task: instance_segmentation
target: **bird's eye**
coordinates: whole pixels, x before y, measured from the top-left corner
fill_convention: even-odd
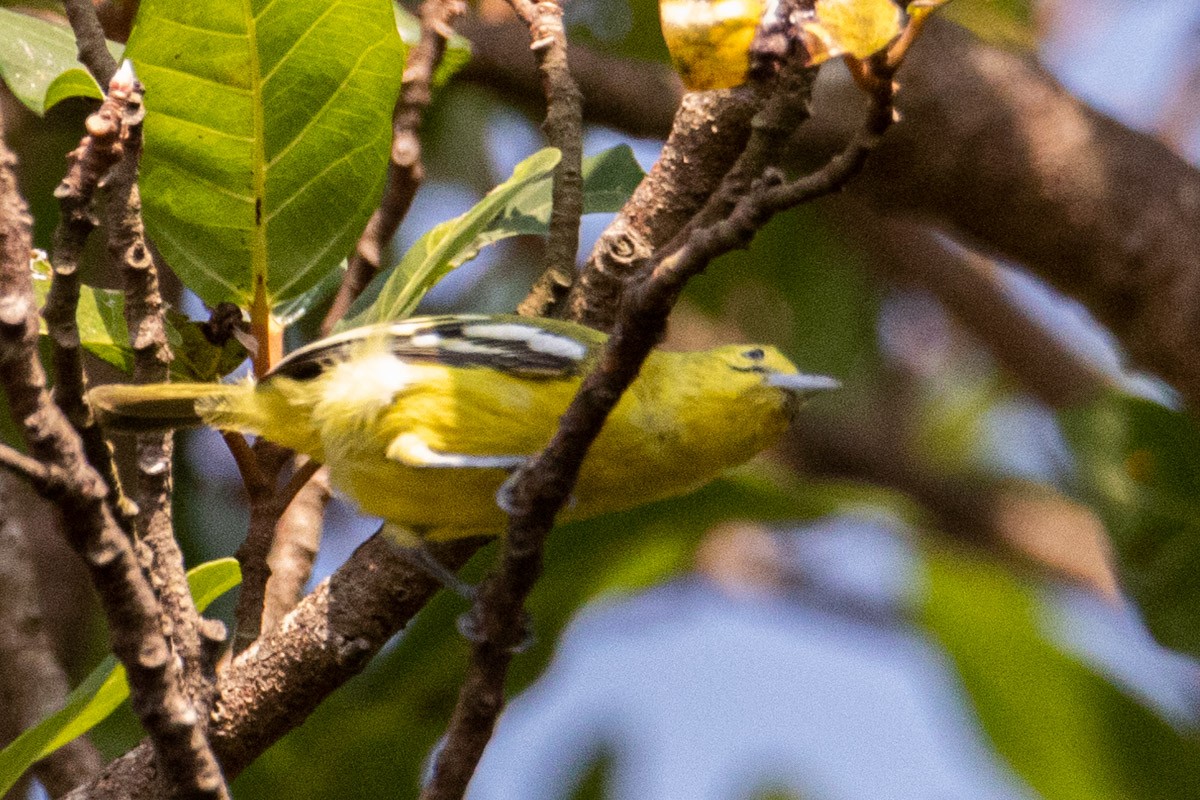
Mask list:
[[[754,361],[760,361],[764,359],[765,355],[764,351],[760,348],[754,348],[744,352],[743,356],[748,359]]]

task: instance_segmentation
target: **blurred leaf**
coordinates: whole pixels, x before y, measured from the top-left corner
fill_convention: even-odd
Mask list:
[[[442,86],[470,61],[471,53],[470,40],[456,33],[448,39],[445,51],[434,73],[432,86],[436,89]],[[420,40],[420,22],[418,18],[398,3],[394,3],[393,8],[397,27],[402,40],[409,47],[415,46]]]
[[[892,0],[816,0],[813,10],[805,14],[801,22],[809,64],[818,64],[836,56],[849,54],[859,59],[864,59],[885,48],[902,30],[904,17],[901,8]]]
[[[102,98],[101,88],[77,59],[74,35],[69,26],[20,13],[0,7],[0,76],[18,100],[40,117],[61,100],[71,97]],[[123,47],[119,43],[108,42],[109,51],[119,60]]]
[[[927,17],[931,14],[938,8],[948,2],[948,0],[913,0],[907,5],[906,10],[910,18],[918,21]]]
[[[80,296],[76,318],[83,349],[128,374],[132,371],[133,353],[124,316],[124,296],[120,291],[100,289],[84,285],[80,289]],[[199,324],[172,310],[166,313],[168,339],[174,354],[170,369],[173,380],[206,382],[222,378],[238,367],[248,356],[244,348],[233,338],[221,348],[209,343],[201,331]],[[39,307],[44,306],[51,286],[52,268],[44,256],[31,260],[34,291]],[[45,320],[38,317],[42,337],[49,336]]]
[[[511,177],[496,187],[465,214],[437,225],[419,238],[396,266],[379,274],[357,300],[347,318],[336,329],[342,330],[384,321],[401,319],[411,314],[423,296],[442,277],[479,251],[481,236],[487,244],[493,223],[508,211],[512,202],[529,186],[549,176],[560,161],[560,152],[554,148],[546,148],[530,156],[516,166]]]
[[[579,778],[578,783],[570,796],[571,800],[604,800],[612,795],[609,789],[609,778],[613,765],[613,759],[611,755],[606,753],[599,753]]]
[[[218,380],[232,372],[246,360],[249,354],[243,345],[231,336],[222,346],[213,345],[204,334],[199,324],[173,310],[168,310],[166,316],[168,337],[174,358],[170,365],[171,378],[178,381],[207,382]]]
[[[847,384],[847,391],[838,394],[842,403],[851,402],[856,393],[852,387],[874,377],[878,363],[878,294],[861,255],[847,246],[842,235],[815,209],[810,207],[779,214],[758,233],[748,248],[721,257],[702,278],[691,282],[684,295],[720,323],[736,326],[736,339],[777,344],[805,371],[833,375]]]
[[[1123,586],[1137,603],[1151,632],[1164,644],[1200,657],[1200,510],[1200,432],[1193,418],[1144,399],[1113,394],[1085,409],[1062,412],[1059,418],[1076,459],[1078,492],[1100,512],[1114,545]]]
[[[34,763],[87,732],[114,711],[130,695],[124,668],[113,656],[108,656],[69,696],[64,707],[24,732],[0,752],[0,796],[4,795]],[[188,572],[189,587],[198,611],[203,611],[218,597],[240,583],[240,569],[235,558],[225,558],[200,565]]]
[[[919,603],[919,620],[953,660],[983,727],[998,751],[1044,800],[1148,800],[1200,798],[1200,740],[1195,733],[1181,733],[1051,642],[1043,632],[1045,606],[1034,588],[995,563],[958,553],[932,552],[926,558],[926,590]]]
[[[462,600],[441,592],[404,633],[396,648],[381,656],[364,675],[335,694],[300,728],[292,732],[236,781],[236,795],[314,800],[335,795],[350,780],[361,797],[415,795],[422,763],[444,731],[469,654],[468,645],[455,628],[455,618],[467,608]],[[548,543],[545,572],[529,603],[536,634],[534,646],[513,663],[509,684],[510,694],[521,690],[541,674],[554,651],[561,631],[582,605],[608,593],[633,591],[688,570],[695,545],[714,524],[732,519],[787,520],[820,516],[845,503],[859,503],[879,495],[839,484],[793,484],[758,465],[738,471],[690,495],[617,514],[563,526],[552,534]],[[476,581],[495,554],[489,547],[463,575]]]
[[[128,329],[123,315],[124,299],[120,291],[99,289],[85,285],[80,287],[80,295],[76,318],[82,348],[127,374],[132,370],[133,354],[129,344]],[[30,261],[35,297],[40,308],[44,306],[51,286],[52,268],[43,253]],[[49,335],[45,321],[39,316],[40,330],[43,336]]]
[[[247,307],[260,289],[272,306],[303,295],[329,273],[349,250],[381,193],[391,140],[391,115],[402,73],[403,49],[388,0],[333,0],[321,3],[220,0],[199,5],[178,0],[143,0],[127,50],[147,88],[142,193],[149,232],[186,285],[212,307],[225,300]]]
[[[1032,0],[955,0],[939,12],[989,42],[1028,50],[1036,47],[1037,37]]]

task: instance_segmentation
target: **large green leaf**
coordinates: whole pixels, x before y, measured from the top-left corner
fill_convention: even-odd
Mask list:
[[[1063,412],[1059,417],[1077,460],[1078,491],[1100,511],[1113,542],[1124,587],[1137,603],[1151,631],[1164,644],[1200,657],[1200,456],[1200,429],[1191,417],[1144,399],[1114,394],[1085,409]]]
[[[70,97],[86,97],[101,99],[101,88],[77,59],[74,35],[68,26],[0,7],[0,76],[18,100],[40,116],[60,101]],[[120,44],[109,41],[108,48],[118,59],[123,48]]]
[[[143,0],[127,50],[147,90],[142,189],[148,230],[184,283],[210,305],[229,300],[247,307],[259,289],[273,306],[303,294],[340,263],[379,198],[390,148],[392,111],[403,68],[403,50],[389,0],[250,0],[220,0],[199,4],[175,0]]]
[[[545,148],[530,156],[517,165],[509,179],[497,186],[465,214],[437,225],[417,240],[397,265],[376,277],[352,308],[350,316],[338,328],[346,329],[383,321],[400,319],[410,315],[426,292],[444,275],[477,253],[494,222],[502,217],[524,190],[551,175],[561,158],[560,152],[554,148]]]
[[[925,560],[925,590],[918,602],[918,620],[951,657],[982,726],[995,748],[1044,800],[1182,800],[1200,797],[1200,740],[1195,731],[1180,731],[1068,653],[1053,639],[1052,606],[1037,585],[1023,580],[996,563],[963,553],[930,552]]]
[[[111,714],[130,695],[124,667],[110,655],[70,694],[64,707],[24,732],[0,752],[0,796],[4,795],[34,763],[82,735]],[[224,558],[200,565],[188,572],[189,587],[197,609],[202,612],[217,598],[241,582],[241,573],[236,559]]]

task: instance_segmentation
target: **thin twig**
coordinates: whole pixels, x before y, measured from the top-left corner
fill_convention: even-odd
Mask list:
[[[312,459],[307,459],[297,467],[288,481],[275,495],[277,513],[281,516],[285,514],[292,502],[309,481],[322,467],[321,463]]]
[[[272,631],[304,595],[320,545],[325,511],[332,494],[328,470],[313,462],[308,463],[316,469],[315,473],[301,485],[279,520],[273,545],[267,559],[270,575],[263,604],[262,631]]]
[[[545,250],[545,269],[528,295],[518,307],[518,313],[527,316],[543,316],[553,312],[565,297],[574,281],[580,222],[583,211],[582,151],[582,95],[569,70],[567,37],[563,23],[561,0],[509,0],[510,4],[529,27],[532,50],[538,63],[547,104],[547,112],[542,128],[550,145],[561,150],[561,159],[554,173],[549,234]]]
[[[229,796],[219,766],[205,737],[205,717],[194,709],[183,689],[181,672],[161,629],[161,610],[154,593],[140,567],[131,542],[117,522],[106,500],[108,489],[102,477],[86,461],[81,440],[46,390],[46,380],[37,351],[38,329],[29,264],[32,222],[14,176],[15,157],[0,145],[0,383],[5,389],[14,418],[19,420],[31,456],[63,471],[64,486],[55,501],[70,524],[63,527],[70,543],[86,564],[107,616],[113,652],[126,667],[133,709],[153,742],[159,769],[169,789],[181,797],[223,800]]]
[[[57,656],[44,623],[43,605],[39,594],[31,544],[20,515],[13,509],[12,478],[0,477],[0,695],[6,698],[6,713],[12,716],[18,730],[27,729],[64,705],[69,692],[67,676]],[[52,797],[57,797],[98,774],[105,763],[100,753],[86,738],[80,737],[34,765],[33,772]]]
[[[431,101],[433,77],[443,57],[454,22],[466,9],[464,0],[424,0],[419,8],[420,37],[417,45],[410,50],[404,72],[401,91],[393,113],[393,140],[385,190],[379,205],[370,218],[349,260],[346,275],[321,327],[327,335],[344,315],[380,269],[382,256],[403,220],[424,177],[419,131],[424,114]]]
[[[62,489],[65,479],[62,471],[35,458],[24,454],[6,444],[0,444],[0,467],[12,474],[24,478],[39,494],[52,497]]]
[[[233,458],[243,482],[249,491],[253,491],[257,487],[269,485],[269,481],[259,468],[252,447],[247,441],[244,435],[236,432],[222,432],[222,436]]]
[[[79,264],[88,239],[96,224],[92,206],[96,190],[111,168],[120,161],[123,150],[124,120],[124,101],[121,96],[109,94],[98,110],[87,118],[85,125],[87,134],[69,155],[67,172],[54,192],[60,206],[60,220],[54,234],[51,255],[53,279],[42,314],[46,321],[55,373],[54,399],[81,437],[88,460],[102,475],[112,490],[110,497],[115,514],[126,530],[132,532],[136,507],[125,497],[109,445],[95,420],[86,394],[87,382],[83,367],[82,350],[76,315],[80,293]]]
[[[422,800],[458,800],[462,798],[504,703],[504,685],[514,648],[522,642],[522,606],[541,572],[543,545],[557,515],[570,493],[587,452],[608,416],[665,330],[667,318],[687,280],[703,271],[714,258],[746,243],[775,213],[837,190],[858,172],[893,118],[891,73],[876,60],[868,74],[874,79],[871,109],[864,127],[847,148],[820,171],[787,183],[774,168],[733,203],[729,216],[707,227],[693,229],[680,249],[649,264],[642,280],[627,289],[615,327],[594,369],[584,380],[550,443],[532,462],[520,470],[512,492],[513,509],[499,567],[485,579],[472,610],[473,628],[480,634],[431,781],[422,794]]]
[[[262,629],[262,617],[267,585],[272,574],[267,559],[273,546],[279,521],[283,511],[277,500],[278,494],[277,486],[280,474],[292,456],[291,451],[260,438],[251,449],[254,461],[265,482],[258,485],[247,484],[250,518],[246,538],[235,553],[242,571],[242,582],[235,611],[235,629],[232,641],[232,651],[235,658],[259,637]]]
[[[106,38],[92,0],[64,0],[65,11],[75,35],[79,60],[89,71],[102,88],[108,85],[117,69],[117,63],[107,48]]]

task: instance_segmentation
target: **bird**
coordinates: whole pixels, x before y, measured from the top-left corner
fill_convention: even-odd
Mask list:
[[[265,376],[224,383],[109,384],[92,389],[88,397],[101,425],[111,432],[143,432],[201,425],[258,436],[327,465],[332,485],[366,514],[382,518],[384,533],[441,578],[449,577],[432,562],[423,543],[503,533],[507,519],[503,494],[506,479],[550,441],[564,412],[608,339],[605,334],[575,323],[542,318],[469,314],[415,318],[360,327],[324,338],[288,354]],[[585,458],[572,496],[560,519],[583,519],[687,493],[756,455],[781,437],[804,396],[839,385],[833,378],[803,374],[776,348],[764,345],[730,345],[697,352],[652,351],[635,380],[617,404]]]

